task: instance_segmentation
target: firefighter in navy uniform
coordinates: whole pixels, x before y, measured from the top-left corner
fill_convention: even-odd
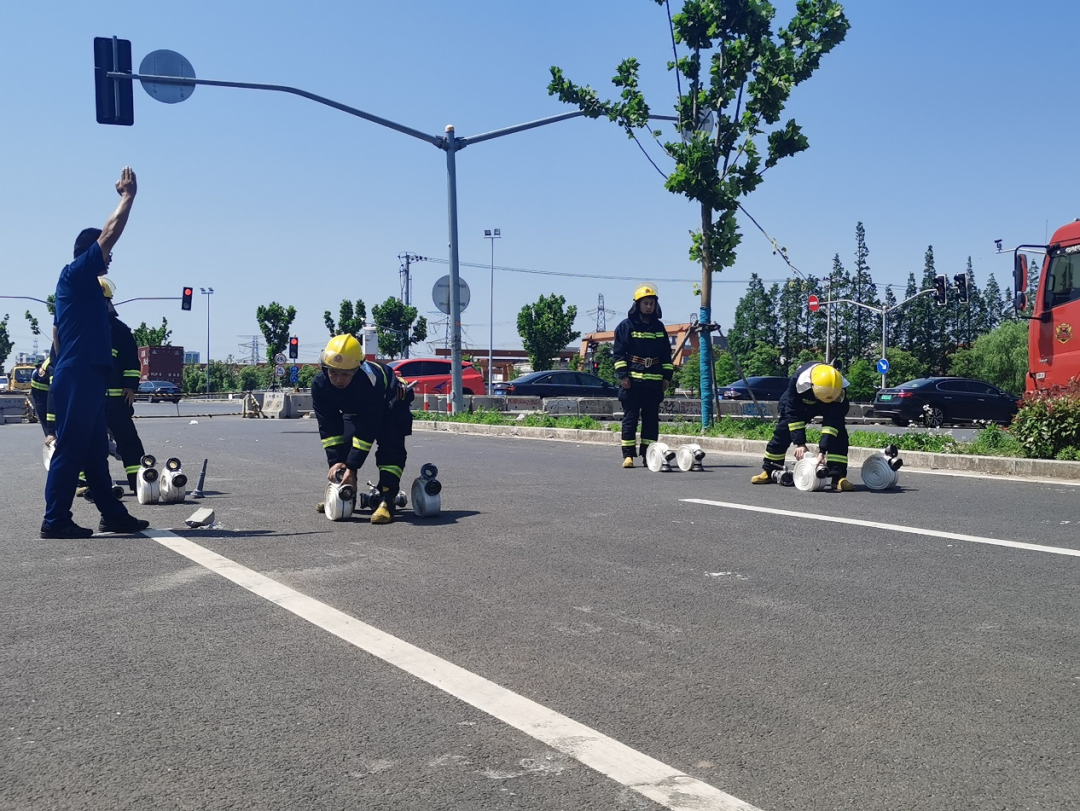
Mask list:
[[[137,477],[145,451],[133,421],[135,393],[138,388],[141,374],[136,341],[129,327],[119,319],[112,301],[116,287],[105,277],[99,277],[99,283],[105,296],[111,332],[112,364],[106,394],[106,425],[116,445],[116,451],[124,466],[126,477],[132,493],[136,492]]]
[[[356,472],[364,463],[373,445],[377,445],[375,457],[379,473],[377,488],[380,500],[371,517],[372,524],[389,524],[393,519],[396,498],[407,457],[405,437],[411,434],[413,418],[410,407],[414,394],[387,365],[366,361],[360,343],[354,336],[347,334],[332,337],[321,355],[321,370],[311,384],[312,402],[329,467],[328,481],[336,481],[340,471],[342,484],[356,485]]]
[[[778,402],[779,421],[773,435],[766,448],[762,472],[751,478],[752,484],[767,484],[773,481],[772,472],[783,470],[787,448],[794,443],[796,460],[802,460],[806,453],[806,425],[814,416],[822,417],[822,434],[819,444],[818,463],[827,465],[833,491],[851,491],[855,488],[847,478],[849,440],[845,420],[849,409],[845,389],[849,384],[835,368],[825,363],[811,362],[799,367]]]
[[[31,377],[31,398],[37,418],[45,434],[45,444],[50,444],[55,441],[55,415],[50,413],[48,407],[49,395],[52,379],[51,357],[47,356],[37,367]]]
[[[623,408],[621,446],[624,468],[634,468],[633,457],[639,453],[644,460],[649,445],[657,441],[659,433],[659,408],[668,386],[674,375],[670,344],[664,324],[655,286],[647,284],[636,288],[633,304],[626,317],[617,327],[614,334],[613,356],[615,373],[620,385],[619,398]],[[640,448],[636,438],[639,415],[641,423]]]

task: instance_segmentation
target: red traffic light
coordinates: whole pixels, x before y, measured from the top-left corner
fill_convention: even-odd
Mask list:
[[[298,336],[292,336],[289,340],[289,356],[292,360],[298,358]]]
[[[188,311],[192,309],[192,305],[193,287],[184,287],[182,290],[182,310]]]

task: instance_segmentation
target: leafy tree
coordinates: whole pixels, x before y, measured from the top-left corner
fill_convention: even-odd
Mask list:
[[[400,299],[390,297],[381,305],[374,305],[373,310],[374,323],[378,330],[379,353],[385,357],[394,358],[403,353],[406,346],[415,344],[427,338],[427,323],[425,317],[419,316],[417,308],[405,305]]]
[[[742,366],[743,372],[747,377],[756,376],[770,376],[783,375],[785,370],[780,360],[781,354],[779,347],[761,341],[756,344],[753,349],[742,358]]]
[[[50,316],[55,316],[55,293],[53,293],[46,296],[46,308]]]
[[[319,366],[315,365],[305,365],[301,367],[299,374],[299,386],[302,388],[310,388],[313,380],[320,370]]]
[[[366,306],[364,302],[358,299],[354,305],[347,299],[340,302],[339,317],[336,325],[329,310],[324,312],[324,322],[331,337],[342,334],[350,334],[357,338],[361,331],[366,325]]]
[[[167,325],[167,319],[163,316],[161,328],[149,328],[144,321],[133,332],[137,346],[170,346],[171,332]]]
[[[828,319],[831,323],[828,327],[831,331],[829,338],[829,360],[850,358],[850,347],[847,339],[848,333],[847,327],[854,308],[847,304],[836,304],[830,306],[831,314]],[[828,300],[836,301],[841,299],[850,298],[851,278],[840,259],[839,254],[835,254],[828,279]]]
[[[538,371],[551,369],[553,361],[564,347],[582,334],[572,328],[577,315],[577,308],[573,305],[565,308],[565,297],[553,294],[549,296],[541,296],[535,303],[522,308],[517,317],[518,332],[523,342],[523,347],[528,354],[533,370]]]
[[[693,238],[689,255],[702,265],[700,321],[711,323],[712,273],[734,265],[736,248],[741,239],[736,218],[742,201],[761,183],[763,173],[783,159],[809,148],[807,139],[793,119],[777,127],[781,113],[794,87],[809,78],[819,66],[821,58],[845,38],[849,24],[836,0],[801,0],[790,23],[773,33],[774,6],[757,0],[685,0],[681,13],[668,17],[674,51],[680,44],[685,52],[667,65],[677,76],[676,131],[682,133],[681,141],[664,143],[664,150],[676,163],[665,182],[665,188],[699,203],[700,230]],[[573,84],[553,65],[548,90],[564,102],[578,106],[590,119],[605,116],[636,138],[635,130],[649,128],[650,109],[639,87],[639,62],[629,57],[619,65],[612,83],[622,91],[619,100],[602,101],[593,87]],[[706,341],[701,351],[702,425],[712,425],[714,411],[709,371],[713,347]],[[698,125],[710,114],[717,117],[716,131]]]
[[[886,354],[890,367],[886,381],[887,385],[894,385],[925,376],[927,372],[926,368],[914,354],[898,347],[888,347]]]
[[[1028,321],[1018,320],[1010,320],[1002,324],[996,329],[978,338],[973,347],[976,358],[977,377],[1015,394],[1022,394],[1025,389],[1028,366]]]
[[[777,304],[774,296],[770,296],[758,274],[754,271],[750,277],[746,292],[736,307],[732,328],[727,337],[731,351],[740,359],[747,355],[758,342],[772,342],[776,340],[776,328],[775,324]]]
[[[191,393],[204,392],[207,390],[206,377],[202,364],[186,364],[183,368],[182,388],[185,393]]]
[[[40,325],[38,319],[32,315],[28,309],[24,316],[28,322],[33,335],[37,336],[41,335]]]
[[[292,306],[286,308],[275,301],[266,306],[258,306],[256,312],[257,321],[266,343],[266,355],[268,363],[273,364],[275,355],[284,351],[288,344],[292,324],[296,316],[296,309]]]
[[[982,334],[996,329],[1004,320],[1007,306],[1011,311],[1011,305],[1007,305],[995,276],[991,272],[985,288],[980,297],[980,302],[978,326],[975,330],[976,334]]]
[[[594,355],[594,361],[597,365],[597,369],[596,374],[603,379],[614,384],[616,383],[616,377],[614,369],[613,345],[609,343],[601,343],[596,348]]]
[[[856,258],[854,271],[851,277],[851,299],[870,306],[880,308],[881,304],[872,279],[868,262],[869,251],[865,241],[865,231],[862,221],[856,225]],[[880,326],[880,318],[862,307],[854,307],[849,335],[851,357],[868,357],[873,354],[874,339],[879,332]]]
[[[14,346],[14,344],[10,337],[8,326],[10,316],[6,313],[0,323],[0,369],[4,368],[7,360]]]
[[[271,370],[269,366],[245,365],[239,369],[238,376],[238,382],[239,390],[244,391],[251,391],[259,389],[266,388],[268,373]]]
[[[866,402],[872,400],[880,384],[880,375],[876,372],[876,368],[865,358],[859,358],[851,363],[845,376],[849,383],[847,390],[848,399],[859,402]]]

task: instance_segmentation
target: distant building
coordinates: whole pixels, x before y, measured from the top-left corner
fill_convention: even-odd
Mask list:
[[[21,352],[17,354],[15,361],[16,364],[31,364],[36,365],[45,359],[45,355],[41,353],[31,353]]]
[[[183,362],[185,365],[194,364],[200,364],[200,352],[196,351],[184,351]]]

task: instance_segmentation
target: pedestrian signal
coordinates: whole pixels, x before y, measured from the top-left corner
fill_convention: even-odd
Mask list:
[[[945,306],[947,302],[947,279],[945,275],[941,274],[936,276],[934,282],[934,298],[937,305],[941,306]]]
[[[188,311],[192,309],[192,305],[193,287],[184,287],[182,290],[182,310]]]
[[[294,359],[298,359],[298,337],[292,336],[289,340],[289,358]]]
[[[958,301],[962,303],[968,303],[969,299],[968,278],[966,273],[955,274],[954,279],[956,286]]]

